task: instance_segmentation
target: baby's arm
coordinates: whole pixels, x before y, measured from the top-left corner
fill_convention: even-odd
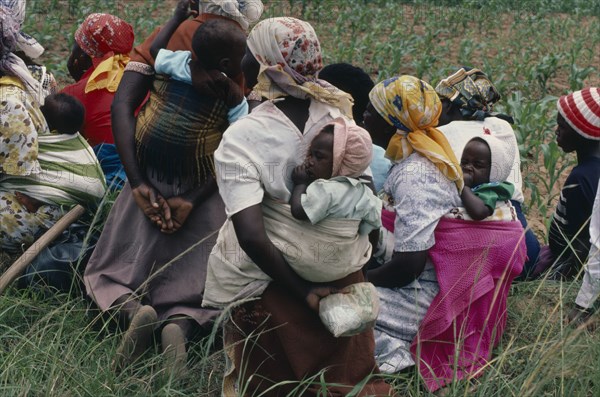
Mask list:
[[[174,14],[161,29],[155,38],[150,48],[150,54],[155,60],[160,49],[166,48],[171,37],[181,23],[195,12],[189,10],[189,0],[180,0],[176,6]]]
[[[305,194],[308,187],[310,183],[310,177],[306,170],[304,165],[300,165],[295,168],[292,173],[292,179],[294,186],[291,197],[290,202],[292,215],[297,219],[304,220],[309,219],[301,203],[301,198],[303,194]]]
[[[464,186],[461,196],[462,203],[470,217],[476,220],[482,220],[489,216],[493,213],[493,209],[489,208],[482,200],[473,193],[470,187]]]

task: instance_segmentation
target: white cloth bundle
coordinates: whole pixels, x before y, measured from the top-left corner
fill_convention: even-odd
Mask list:
[[[379,312],[380,304],[377,290],[374,285],[368,282],[363,282],[350,285],[343,290],[342,293],[333,294],[321,299],[319,307],[319,315],[321,320],[328,330],[336,337],[342,337],[355,335],[361,333],[374,326]]]

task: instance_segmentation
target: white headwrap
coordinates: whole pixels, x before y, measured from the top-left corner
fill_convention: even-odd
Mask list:
[[[27,55],[34,58],[38,56],[43,52],[43,48],[32,38],[26,35],[21,32],[21,27],[24,21],[26,0],[0,0],[0,71],[8,75],[18,77],[38,103],[43,103],[43,91],[40,82],[35,79],[30,73],[23,60],[13,53],[16,50],[21,50]]]
[[[289,95],[296,98],[305,99],[312,98],[320,102],[329,104],[340,109],[346,117],[352,118],[352,110],[353,100],[351,96],[323,80],[319,80],[315,76],[322,67],[322,59],[320,43],[312,26],[307,22],[291,17],[267,18],[258,23],[249,34],[247,44],[249,49],[261,66],[254,90],[263,97],[273,99]]]
[[[247,30],[250,24],[259,20],[264,8],[261,0],[201,0],[199,5],[201,13],[208,13],[223,16],[231,19],[235,21],[245,30]]]
[[[484,127],[484,134],[472,139],[481,139],[487,143],[491,153],[490,182],[502,182],[507,180],[513,168],[515,160],[517,154],[515,148],[517,147],[515,135],[511,132],[493,132]]]

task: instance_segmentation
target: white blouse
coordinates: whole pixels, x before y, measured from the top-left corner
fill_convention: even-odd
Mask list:
[[[225,204],[227,216],[230,217],[242,210],[262,202],[265,192],[273,199],[286,203],[290,200],[293,187],[291,176],[293,169],[304,161],[311,141],[320,131],[325,124],[342,114],[338,109],[317,101],[311,101],[309,108],[309,116],[302,133],[281,110],[276,107],[274,101],[267,101],[258,106],[247,116],[242,118],[227,129],[219,146],[214,155],[219,192]]]

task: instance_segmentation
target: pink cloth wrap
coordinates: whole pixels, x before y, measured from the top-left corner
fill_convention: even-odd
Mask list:
[[[457,379],[481,375],[483,368],[491,356],[492,349],[499,342],[505,327],[507,316],[507,298],[511,283],[516,276],[520,274],[526,257],[526,248],[523,228],[519,222],[478,222],[441,218],[435,232],[436,245],[428,251],[437,272],[439,291],[429,308],[412,345],[411,349],[428,389],[432,392]]]
[[[364,174],[365,170],[369,167],[372,159],[372,141],[368,132],[354,123],[343,118],[339,117],[330,123],[334,125],[333,159],[332,176],[343,176],[357,178]]]
[[[382,226],[387,230],[392,233],[394,232],[395,228],[395,218],[396,214],[394,211],[390,211],[385,209],[382,209],[381,216],[382,222]]]

